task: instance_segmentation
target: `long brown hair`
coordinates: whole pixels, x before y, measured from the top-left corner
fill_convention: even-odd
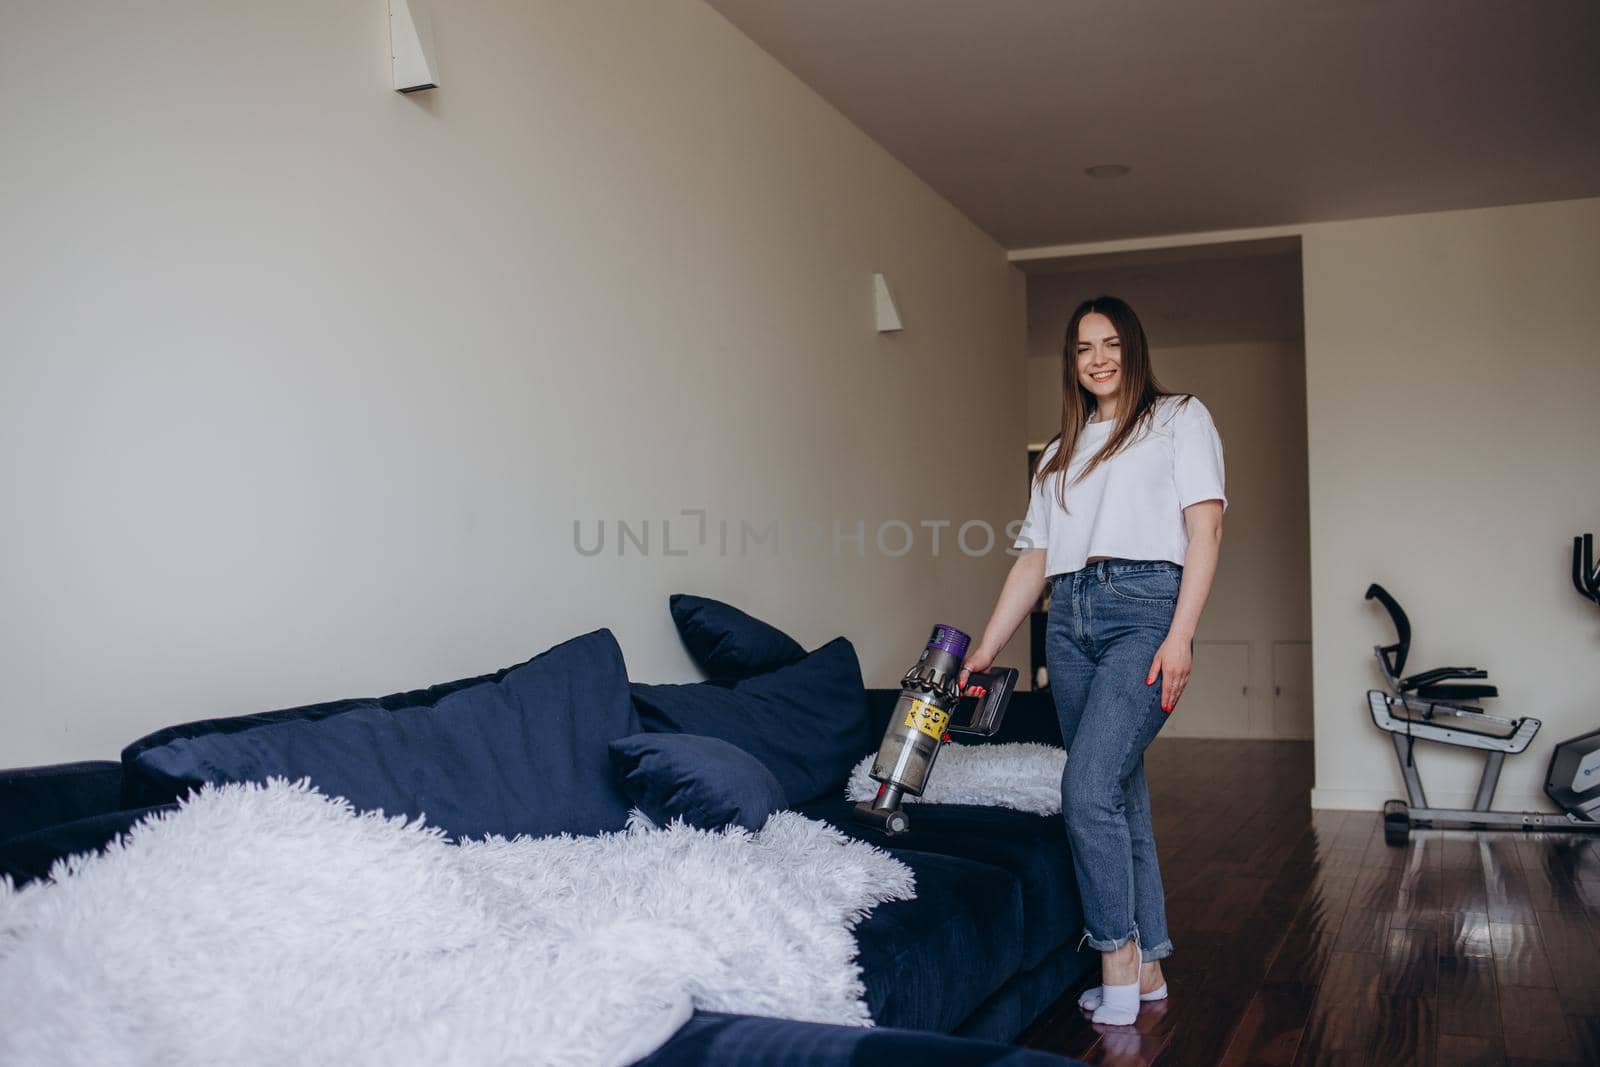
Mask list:
[[[1104,446],[1084,465],[1075,482],[1130,444],[1149,427],[1157,399],[1170,394],[1158,384],[1151,368],[1146,336],[1138,317],[1127,303],[1115,297],[1103,295],[1080,303],[1071,315],[1065,334],[1063,353],[1061,431],[1054,440],[1060,442],[1054,455],[1037,469],[1036,478],[1041,484],[1051,474],[1061,475],[1057,487],[1058,500],[1065,509],[1066,478],[1082,429],[1095,409],[1098,400],[1078,380],[1077,351],[1079,324],[1089,314],[1100,314],[1109,319],[1119,338],[1121,355],[1116,421]]]

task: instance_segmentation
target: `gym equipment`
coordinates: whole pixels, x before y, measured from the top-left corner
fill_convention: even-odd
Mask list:
[[[1553,753],[1545,785],[1546,796],[1566,811],[1581,811],[1587,819],[1600,820],[1600,768],[1600,729],[1559,744]],[[1586,533],[1573,539],[1573,584],[1579,594],[1600,606],[1600,569],[1596,565],[1593,533]]]
[[[1594,549],[1594,535],[1589,533],[1574,537],[1573,556],[1573,584],[1580,595],[1600,605],[1600,566],[1597,566]]]
[[[855,817],[893,835],[908,832],[911,820],[900,804],[904,795],[922,796],[940,748],[954,733],[989,737],[998,731],[1019,673],[1015,668],[998,668],[970,674],[965,692],[957,694],[960,668],[970,642],[968,635],[950,626],[936,625],[920,657],[901,679],[901,690],[869,775],[881,784],[873,800],[855,804]]]
[[[1600,833],[1600,729],[1560,743],[1555,748],[1546,777],[1545,791],[1564,813],[1495,811],[1491,806],[1506,755],[1524,752],[1543,724],[1536,717],[1506,718],[1488,713],[1474,702],[1499,695],[1495,686],[1486,683],[1487,672],[1477,667],[1444,667],[1403,676],[1411,638],[1410,621],[1396,600],[1381,585],[1371,584],[1364,599],[1378,599],[1393,620],[1397,642],[1374,648],[1390,691],[1369,690],[1367,699],[1374,724],[1391,735],[1409,801],[1391,800],[1384,804],[1383,821],[1386,844],[1404,845],[1412,826],[1477,830],[1514,829],[1551,832]],[[1418,739],[1484,751],[1485,764],[1471,809],[1430,809],[1414,758],[1414,744]],[[1574,539],[1574,583],[1581,595],[1600,603],[1600,575],[1595,572],[1592,534]]]

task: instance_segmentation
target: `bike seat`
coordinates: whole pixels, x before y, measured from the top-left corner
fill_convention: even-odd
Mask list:
[[[1400,687],[1407,691],[1444,682],[1465,679],[1487,679],[1487,672],[1480,668],[1451,666],[1421,672],[1400,680]]]
[[[1497,697],[1497,687],[1485,684],[1435,684],[1419,686],[1415,691],[1416,695],[1423,699],[1457,704],[1487,697]]]

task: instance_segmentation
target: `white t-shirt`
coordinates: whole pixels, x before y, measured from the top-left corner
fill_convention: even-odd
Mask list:
[[[1226,509],[1222,446],[1210,413],[1197,398],[1159,397],[1149,425],[1123,451],[1103,462],[1083,480],[1072,481],[1107,441],[1114,421],[1085,424],[1069,467],[1065,510],[1057,500],[1058,473],[1034,485],[1027,515],[1014,547],[1020,549],[1046,548],[1046,576],[1080,570],[1092,556],[1183,563],[1189,542],[1182,509],[1200,501],[1218,499]],[[1042,467],[1059,448],[1059,439],[1046,448],[1039,461]]]

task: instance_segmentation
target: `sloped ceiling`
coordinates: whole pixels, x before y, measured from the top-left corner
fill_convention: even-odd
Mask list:
[[[1009,249],[1132,237],[1496,205],[1600,195],[1600,2],[1593,0],[858,0],[707,0],[711,5]],[[1096,180],[1084,168],[1110,163],[1133,168],[1125,178]]]

